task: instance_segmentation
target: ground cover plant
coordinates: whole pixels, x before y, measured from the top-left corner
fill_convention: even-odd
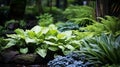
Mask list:
[[[71,53],[65,56],[58,56],[53,60],[49,61],[48,66],[49,67],[99,67],[97,65],[97,61],[96,63],[90,62],[88,61],[85,55],[81,55],[78,53]],[[96,64],[96,65],[95,66],[95,64]]]
[[[68,22],[62,23],[63,22],[55,24],[57,25],[59,31],[64,32],[62,31],[73,30],[79,30],[80,26],[79,28],[79,25],[73,22]]]

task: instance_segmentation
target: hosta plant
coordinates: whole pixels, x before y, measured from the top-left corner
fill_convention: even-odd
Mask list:
[[[85,54],[91,58],[95,58],[102,62],[103,64],[107,64],[105,63],[110,64],[120,64],[120,60],[117,59],[120,59],[120,50],[119,52],[120,46],[120,37],[119,35],[116,39],[114,36],[110,35],[106,36],[108,35],[102,34],[101,36],[97,37],[95,37],[87,39],[81,40],[80,52],[84,53]]]
[[[65,22],[67,23],[63,23],[57,24],[58,28],[59,31],[63,31],[72,30],[79,30],[79,28],[78,24],[71,22]]]
[[[74,50],[79,47],[79,43],[77,43],[73,40],[70,40],[75,37],[72,35],[72,31],[61,32],[60,33],[54,25],[49,25],[49,27],[45,27],[37,26],[33,27],[31,30],[25,30],[25,31],[22,29],[17,29],[15,30],[16,34],[11,34],[6,36],[10,37],[5,40],[9,41],[7,45],[4,48],[4,49],[9,48],[15,46],[17,46],[20,53],[25,53],[23,54],[30,53],[36,53],[40,55],[41,57],[45,57],[46,56],[48,51],[52,51],[54,52],[59,50],[63,50],[61,51],[65,54],[70,52]]]

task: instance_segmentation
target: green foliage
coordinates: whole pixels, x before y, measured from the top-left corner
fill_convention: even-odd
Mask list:
[[[105,33],[110,34],[111,33],[117,36],[118,34],[119,36],[120,26],[120,22],[119,24],[120,20],[120,19],[116,17],[108,16],[105,17],[107,18],[99,18],[101,19],[100,23],[98,22],[93,23],[92,25],[88,25],[87,27],[81,28],[81,30],[92,32],[96,32],[96,35],[98,35],[102,33]]]
[[[36,10],[38,10],[34,7],[36,6],[26,6],[25,12],[26,16],[28,14],[35,14],[36,16],[37,12]]]
[[[90,18],[73,18],[68,21],[71,21],[77,24],[81,27],[86,27],[88,25],[92,25],[90,24],[96,23],[96,21]]]
[[[113,33],[114,34],[118,31],[120,31],[120,19],[116,17],[112,16],[105,16],[105,18],[100,18],[102,23],[103,23],[104,26],[107,31]]]
[[[67,8],[64,12],[65,15],[67,19],[70,19],[68,20],[75,18],[88,18],[95,19],[94,15],[95,15],[94,11],[95,13],[94,9],[88,6],[71,6]]]
[[[4,32],[6,32],[5,28],[2,26],[0,26],[0,32],[1,30],[0,35],[0,36],[4,34]]]
[[[57,24],[58,30],[61,31],[74,30],[79,30],[79,28],[78,24],[76,24],[72,22],[67,22],[65,23],[61,23]]]
[[[44,10],[45,13],[50,13],[54,19],[55,22],[60,21],[64,21],[65,19],[63,12],[63,10],[56,7],[52,7],[52,9],[49,8],[51,7],[45,7]]]
[[[80,40],[86,38],[90,38],[96,35],[95,34],[94,32],[81,32],[77,30],[74,30],[73,33],[76,37],[75,36],[75,40]]]
[[[66,54],[74,50],[79,47],[79,43],[76,43],[75,40],[70,40],[75,37],[72,35],[72,31],[59,32],[55,26],[53,25],[49,25],[49,27],[45,27],[37,26],[34,27],[30,30],[25,30],[25,31],[21,29],[16,29],[15,32],[17,34],[11,34],[6,36],[10,37],[5,40],[9,41],[5,47],[4,48],[4,49],[9,48],[15,46],[16,46],[20,49],[16,49],[18,50],[22,53],[26,53],[30,52],[31,54],[31,49],[33,53],[34,52],[38,54],[42,57],[44,58],[47,54],[48,51],[52,51],[54,52],[60,50],[62,50],[63,53]]]
[[[80,51],[86,55],[90,57],[88,58],[94,58],[95,60],[95,58],[104,64],[108,63],[109,64],[120,64],[120,60],[117,59],[120,59],[120,50],[119,52],[120,46],[120,37],[119,35],[116,39],[114,36],[110,35],[108,36],[104,34],[100,35],[102,36],[96,37],[95,37],[87,39],[81,40],[81,44]]]
[[[0,53],[2,51],[4,47],[7,43],[8,42],[3,39],[5,38],[0,37]]]
[[[27,23],[23,20],[17,20],[11,19],[13,20],[6,21],[5,24],[5,28],[7,28],[11,25],[9,24],[14,24],[13,28],[14,27],[19,26],[16,28],[20,27],[18,28],[24,28],[26,24]]]
[[[120,65],[112,64],[113,65],[107,64],[104,66],[101,67],[120,67]]]
[[[48,26],[53,23],[53,18],[51,14],[46,13],[37,17],[39,19],[38,24],[41,26]]]
[[[98,22],[95,23],[91,24],[93,25],[89,25],[86,27],[81,28],[80,30],[83,30],[87,32],[95,32],[95,35],[99,35],[104,32],[105,34],[106,32],[106,31],[103,24]]]

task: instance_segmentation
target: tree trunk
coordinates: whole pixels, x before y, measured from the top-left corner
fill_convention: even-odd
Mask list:
[[[25,11],[26,4],[27,0],[11,0],[10,4],[10,8],[9,17],[11,19],[22,19],[24,15]]]
[[[59,8],[60,8],[60,0],[56,0],[56,7]]]
[[[43,12],[42,4],[42,0],[36,0],[36,10],[38,14],[42,14]]]
[[[64,0],[64,4],[63,5],[64,9],[67,8],[68,4],[68,1],[66,0]]]
[[[104,17],[104,16],[109,14],[109,4],[108,6],[109,0],[96,0],[96,13],[97,17]]]
[[[99,17],[103,17],[104,14],[103,9],[103,5],[102,1],[104,0],[96,0],[96,16]]]

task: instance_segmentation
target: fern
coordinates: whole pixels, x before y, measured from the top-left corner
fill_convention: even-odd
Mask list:
[[[113,33],[114,34],[118,31],[120,31],[120,19],[116,17],[112,16],[105,16],[105,18],[101,18],[100,17],[101,21],[105,27],[105,29],[109,32]]]
[[[81,28],[80,30],[82,30],[90,32],[94,32],[98,35],[102,33],[105,33],[110,34],[111,33],[117,36],[118,35],[120,35],[119,33],[120,29],[120,19],[116,17],[109,16],[105,16],[105,18],[103,18],[99,17],[99,18],[101,21],[100,22],[96,22],[91,25],[89,25],[86,27]]]
[[[88,18],[95,19],[95,13],[94,9],[88,6],[71,6],[67,8],[63,13],[69,21],[71,19],[74,18]]]
[[[86,27],[88,25],[92,25],[90,24],[96,23],[96,21],[90,18],[73,18],[68,21],[72,21],[77,24],[81,27]]]

